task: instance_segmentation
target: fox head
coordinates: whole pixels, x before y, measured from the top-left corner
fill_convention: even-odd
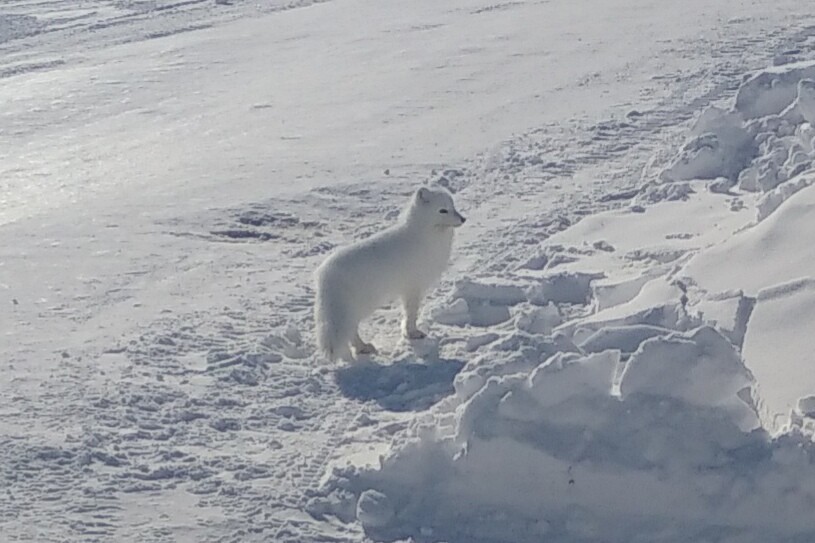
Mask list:
[[[424,225],[442,228],[453,228],[461,226],[467,220],[455,208],[451,194],[442,188],[434,189],[426,187],[421,187],[416,192],[413,198],[409,215],[409,221],[417,221]]]

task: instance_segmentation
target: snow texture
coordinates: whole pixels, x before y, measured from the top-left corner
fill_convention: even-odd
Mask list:
[[[361,543],[395,541],[466,543],[616,542],[809,543],[815,539],[815,389],[811,340],[815,301],[815,186],[815,18],[801,0],[691,2],[419,0],[409,2],[190,0],[13,0],[0,3],[0,538],[18,542]],[[450,267],[418,320],[428,338],[405,341],[394,305],[378,308],[360,330],[381,352],[353,365],[325,365],[315,349],[313,272],[335,248],[363,239],[395,221],[406,198],[427,181],[448,188],[468,223],[457,230]]]
[[[762,198],[731,191],[741,167],[775,152],[774,147],[756,144],[740,110],[707,109],[694,125],[695,140],[726,142],[705,158],[687,150],[661,174],[662,181],[688,180],[688,188],[699,189],[699,178],[728,177],[732,181],[714,191],[689,190],[683,199],[655,198],[651,210],[611,211],[595,215],[549,240],[539,264],[521,266],[517,271],[530,286],[525,301],[516,287],[456,289],[450,309],[462,302],[461,315],[478,299],[521,312],[512,325],[467,345],[475,355],[455,377],[455,394],[415,420],[377,465],[336,471],[324,489],[343,488],[365,513],[357,516],[367,535],[375,540],[472,541],[806,541],[815,537],[815,521],[806,513],[815,488],[811,346],[807,332],[815,321],[815,285],[810,177],[806,173],[779,180]],[[545,303],[552,323],[532,333],[524,306]],[[756,109],[779,99],[757,95],[749,78],[738,95],[743,110],[750,92]],[[797,80],[797,104],[802,103],[806,81]],[[556,260],[570,244],[579,242],[568,259]],[[792,69],[772,71],[793,80]],[[685,213],[695,217],[691,224],[681,220]],[[803,132],[794,126],[787,137]]]

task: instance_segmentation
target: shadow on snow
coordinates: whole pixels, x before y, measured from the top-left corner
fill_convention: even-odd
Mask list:
[[[336,380],[342,393],[349,398],[364,401],[375,401],[386,410],[402,412],[407,411],[418,411],[426,409],[444,397],[453,393],[453,380],[465,363],[457,360],[438,360],[421,363],[411,360],[401,360],[389,365],[383,365],[366,362],[343,368],[336,372]]]

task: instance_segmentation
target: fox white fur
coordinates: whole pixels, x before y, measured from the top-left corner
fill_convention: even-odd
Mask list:
[[[315,314],[316,334],[319,349],[330,360],[351,359],[352,350],[359,354],[376,353],[374,346],[361,340],[358,331],[358,324],[386,302],[397,299],[401,300],[404,312],[402,331],[407,338],[419,339],[425,336],[417,327],[416,322],[422,298],[427,290],[436,282],[447,266],[451,252],[454,229],[466,221],[455,208],[452,196],[446,190],[421,187],[411,198],[398,223],[387,229],[335,252],[317,269]]]

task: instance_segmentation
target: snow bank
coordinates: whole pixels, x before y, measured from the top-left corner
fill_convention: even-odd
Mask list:
[[[699,254],[690,261],[681,273],[699,287],[709,292],[719,292],[739,289],[751,296],[756,296],[760,290],[803,277],[815,277],[815,246],[812,241],[815,237],[815,188],[808,186],[794,194],[764,220],[751,228],[746,229],[725,242]]]
[[[810,278],[791,282],[760,291],[745,338],[744,351],[745,361],[759,382],[758,391],[760,414],[764,425],[774,431],[781,431],[789,422],[790,413],[798,406],[799,400],[815,394],[815,372],[813,366],[812,332],[815,325],[815,279]],[[804,415],[809,410],[804,406]]]
[[[815,224],[814,153],[815,91],[815,63],[799,63],[768,69],[750,78],[741,87],[731,116],[739,115],[745,120],[742,126],[751,137],[756,153],[750,163],[739,173],[737,190],[764,192],[756,203],[756,220],[731,238],[697,254],[675,276],[687,286],[690,316],[716,324],[735,346],[741,346],[745,365],[756,377],[757,383],[753,392],[763,428],[775,435],[786,432],[808,418],[807,398],[815,394],[811,357],[812,347],[810,336],[814,321],[812,285],[815,280]]]
[[[661,176],[664,181],[680,181],[698,179],[735,178],[753,156],[753,142],[744,126],[743,118],[738,112],[728,112],[712,106],[701,114],[691,132],[692,138],[688,141],[670,166],[664,170]]]
[[[710,327],[703,327],[690,332],[662,337],[655,337],[643,342],[622,371],[619,394],[624,398],[637,394],[676,398],[693,405],[722,408],[731,412],[732,417],[742,430],[747,431],[757,428],[757,419],[738,396],[739,392],[752,384],[752,375],[744,366],[733,346],[726,338]]]
[[[780,113],[795,101],[798,82],[808,78],[815,78],[815,62],[809,61],[771,67],[756,73],[747,79],[740,87],[735,100],[735,110],[742,114],[745,118],[752,119]]]
[[[587,304],[592,298],[591,282],[603,276],[597,273],[567,272],[545,273],[535,280],[533,284],[524,286],[500,281],[479,282],[464,280],[457,282],[450,301],[432,308],[432,315],[434,320],[443,324],[459,326],[488,327],[509,321],[512,315],[509,307],[525,302],[542,307],[522,317],[524,323],[522,327],[528,331],[536,333],[545,333],[561,323],[561,316],[553,304]]]
[[[514,305],[526,300],[527,296],[523,289],[517,285],[492,282],[488,283],[463,280],[456,284],[452,303],[436,306],[432,312],[434,320],[444,324],[461,326],[470,325],[478,327],[492,326],[509,320],[511,316],[508,306]]]
[[[502,277],[459,282],[449,300],[433,311],[438,323],[456,328],[467,362],[453,380],[454,393],[414,420],[377,464],[337,469],[326,482],[329,508],[355,517],[372,540],[465,543],[564,541],[643,542],[715,541],[720,542],[815,541],[815,439],[815,383],[809,338],[815,317],[815,192],[809,167],[814,157],[809,103],[815,64],[770,69],[745,81],[733,110],[710,108],[698,118],[691,140],[661,177],[667,183],[647,186],[638,197],[639,208],[598,213],[547,239],[528,262]]]
[[[799,191],[811,185],[815,182],[815,172],[808,172],[810,173],[800,175],[776,187],[765,194],[757,204],[757,221],[762,221],[775,211],[783,202]]]
[[[584,352],[595,353],[611,350],[618,350],[623,353],[632,353],[638,349],[641,343],[648,339],[667,334],[670,330],[659,326],[643,325],[631,325],[627,326],[610,326],[602,328],[584,340],[579,345]]]
[[[712,328],[703,327],[690,332],[646,339],[626,364],[615,349],[586,355],[559,351],[538,364],[529,356],[527,370],[507,359],[512,369],[496,371],[474,391],[458,391],[445,405],[413,426],[412,435],[381,460],[379,469],[363,469],[334,473],[334,484],[357,498],[357,517],[371,538],[388,541],[411,537],[417,541],[484,542],[518,542],[602,540],[608,542],[653,541],[693,541],[726,536],[732,541],[801,540],[815,536],[815,523],[808,501],[815,496],[815,473],[810,456],[815,450],[810,444],[773,442],[757,427],[757,416],[742,390],[752,384],[752,377],[729,342]],[[787,484],[798,476],[794,488]]]
[[[742,346],[745,365],[757,378],[754,394],[763,428],[774,434],[784,433],[807,416],[806,398],[815,394],[811,357],[811,331],[815,316],[812,310],[812,282],[815,278],[815,250],[811,241],[815,236],[815,197],[813,164],[815,129],[815,63],[798,63],[765,70],[748,79],[741,87],[732,112],[719,115],[730,123],[739,116],[744,119],[742,127],[751,138],[755,156],[738,175],[738,190],[764,192],[756,203],[756,220],[731,238],[696,255],[676,275],[688,286],[689,310],[691,315],[717,325],[735,346]]]
[[[557,330],[575,337],[576,341],[582,341],[595,332],[609,327],[635,325],[645,325],[676,329],[686,328],[683,304],[683,292],[678,284],[665,277],[660,277],[645,283],[635,297],[629,301],[602,310],[582,318],[575,319],[560,326]]]
[[[812,167],[815,156],[813,149],[815,112],[815,62],[790,64],[765,70],[749,78],[741,85],[732,111],[711,106],[701,114],[691,131],[690,138],[668,167],[660,175],[662,182],[675,182],[696,179],[716,179],[710,190],[725,191],[736,182],[741,190],[763,192],[770,191]],[[781,191],[783,197],[789,196],[791,191]],[[777,205],[777,194],[769,206]],[[766,217],[767,209],[759,211]]]
[[[692,318],[698,322],[704,322],[714,326],[737,347],[742,347],[747,326],[755,304],[755,298],[745,295],[740,291],[735,292],[727,292],[717,295],[711,295],[695,301],[689,305],[688,310]]]

